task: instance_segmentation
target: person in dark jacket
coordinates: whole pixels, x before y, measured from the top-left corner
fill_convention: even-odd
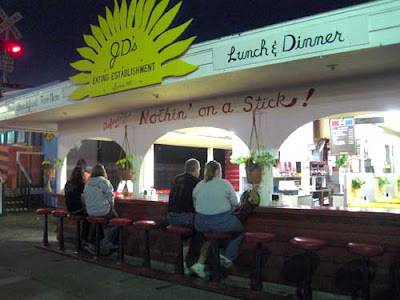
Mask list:
[[[185,172],[176,176],[172,183],[169,196],[168,214],[167,218],[170,225],[183,225],[193,228],[195,212],[192,195],[193,190],[200,180],[199,178],[200,172],[200,164],[198,160],[192,158],[186,161],[185,166]],[[193,238],[190,241],[190,246],[184,246],[184,254],[187,253],[184,266],[185,270],[185,274],[195,273],[200,277],[206,279],[208,276],[204,269],[204,264],[205,256],[203,253],[207,251],[207,245],[205,245],[203,237],[201,233],[195,233]]]
[[[66,205],[68,212],[72,214],[76,214],[84,216],[87,216],[83,203],[81,196],[84,190],[85,183],[84,182],[84,171],[79,165],[73,169],[70,180],[68,180],[66,184],[64,189],[65,193],[65,199]],[[88,233],[89,225],[85,220],[82,225],[82,240],[86,242],[88,239]]]
[[[194,210],[192,194],[193,190],[199,181],[200,170],[200,164],[198,160],[194,159],[189,159],[185,164],[185,172],[175,177],[172,183],[169,196],[168,213],[168,220],[169,224],[174,225],[187,225],[191,227],[193,226],[193,222],[195,210]]]
[[[68,212],[72,214],[79,214],[84,215],[84,208],[82,202],[81,196],[83,192],[85,184],[84,181],[84,173],[81,167],[78,166],[73,169],[70,180],[67,181],[64,188],[66,205]]]

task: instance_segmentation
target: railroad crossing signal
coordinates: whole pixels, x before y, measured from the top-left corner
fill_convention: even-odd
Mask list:
[[[14,13],[11,17],[8,17],[4,11],[0,6],[0,21],[1,19],[0,28],[0,33],[5,32],[7,33],[9,31],[13,34],[14,38],[18,40],[22,37],[22,35],[15,26],[14,24],[18,22],[18,21],[22,19],[22,15],[18,12]],[[10,37],[6,36],[6,40]]]
[[[0,81],[0,94],[1,92],[1,83],[6,83],[6,74],[4,73],[9,73],[13,71],[14,63],[14,59],[7,54],[11,50],[6,48],[9,42],[11,32],[13,39],[18,40],[23,36],[16,27],[15,25],[18,21],[22,19],[22,15],[18,12],[14,13],[10,18],[0,6],[0,34],[4,34],[4,38],[3,42],[4,48],[4,53],[0,55],[0,70],[3,70],[3,77]],[[14,47],[11,51],[11,53],[18,54],[21,50],[20,46],[17,43],[15,47],[20,47],[16,53]]]
[[[8,73],[11,73],[13,70],[14,65],[14,61],[13,58],[8,56],[4,54],[0,54],[0,70],[2,70]]]

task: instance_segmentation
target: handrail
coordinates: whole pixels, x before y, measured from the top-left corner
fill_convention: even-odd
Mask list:
[[[20,156],[21,154],[36,155],[43,155],[43,153],[41,152],[35,152],[21,151],[17,151],[16,154],[16,161],[21,170],[25,177],[28,181],[29,184],[33,183],[32,182],[31,177],[30,179],[29,175],[23,166],[20,161]]]

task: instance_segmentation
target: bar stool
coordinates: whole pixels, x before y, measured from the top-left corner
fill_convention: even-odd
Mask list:
[[[384,251],[384,247],[379,245],[371,244],[359,243],[349,242],[347,245],[347,250],[352,253],[357,255],[362,256],[365,264],[365,269],[363,278],[362,293],[362,299],[366,300],[370,300],[370,283],[371,279],[370,266],[370,259],[371,257],[383,255]]]
[[[63,251],[65,250],[64,243],[64,239],[63,222],[64,218],[68,215],[67,211],[62,209],[57,209],[55,210],[54,210],[50,213],[55,217],[56,217],[60,218],[59,235],[59,250]]]
[[[213,275],[213,281],[219,282],[220,281],[222,276],[221,273],[220,250],[219,252],[219,242],[223,240],[228,240],[232,239],[232,233],[214,232],[203,232],[204,237],[208,240],[210,241],[211,245],[212,252],[215,259],[215,271]]]
[[[44,223],[43,242],[43,246],[47,246],[46,247],[49,245],[48,240],[48,215],[55,209],[53,208],[40,208],[36,210],[36,213],[40,215],[44,215]]]
[[[297,292],[301,299],[312,299],[312,291],[311,284],[313,265],[312,266],[313,261],[312,256],[313,258],[313,252],[321,249],[325,244],[326,246],[326,241],[318,239],[306,237],[293,237],[290,241],[290,243],[306,251],[307,256],[309,257],[309,261],[308,268],[306,275],[306,279],[303,283],[301,289],[302,287],[302,293],[298,288]]]
[[[75,242],[76,246],[76,250],[75,252],[76,254],[80,254],[81,248],[81,222],[85,221],[85,216],[81,215],[72,214],[68,214],[67,217],[69,219],[76,222],[77,227],[76,228],[76,238]]]
[[[96,216],[89,216],[86,218],[89,223],[94,224],[95,224],[96,231],[95,250],[95,254],[94,258],[97,259],[100,255],[100,234],[101,226],[108,223],[108,218],[104,217]]]
[[[144,254],[144,260],[143,264],[145,268],[150,268],[151,264],[150,260],[150,256],[149,235],[149,231],[158,227],[158,223],[152,220],[140,220],[133,222],[133,224],[137,229],[141,229],[144,230],[145,237]]]
[[[178,260],[177,264],[178,270],[181,275],[184,275],[184,266],[183,247],[183,240],[188,237],[193,235],[193,231],[190,227],[177,225],[167,225],[167,230],[179,236]]]
[[[255,243],[256,245],[256,263],[255,278],[255,282],[254,286],[250,283],[250,287],[255,290],[261,291],[262,289],[262,244],[271,242],[275,237],[275,235],[270,233],[254,232],[246,232],[245,235],[245,241],[249,243]]]
[[[117,226],[119,230],[119,248],[117,260],[117,263],[121,264],[124,263],[124,246],[123,231],[124,227],[125,227],[132,224],[132,220],[127,218],[114,218],[110,220],[109,224],[112,226]]]

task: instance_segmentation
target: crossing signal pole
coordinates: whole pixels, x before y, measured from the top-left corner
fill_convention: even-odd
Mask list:
[[[7,73],[12,73],[14,65],[14,61],[13,57],[19,55],[23,49],[17,41],[17,40],[21,39],[22,35],[18,30],[15,25],[18,21],[22,19],[22,15],[18,12],[14,13],[10,18],[0,6],[0,41],[2,53],[0,53],[0,70],[2,70],[2,76],[0,79],[0,98],[3,94],[3,87],[7,82]],[[12,38],[9,36],[12,35]]]

